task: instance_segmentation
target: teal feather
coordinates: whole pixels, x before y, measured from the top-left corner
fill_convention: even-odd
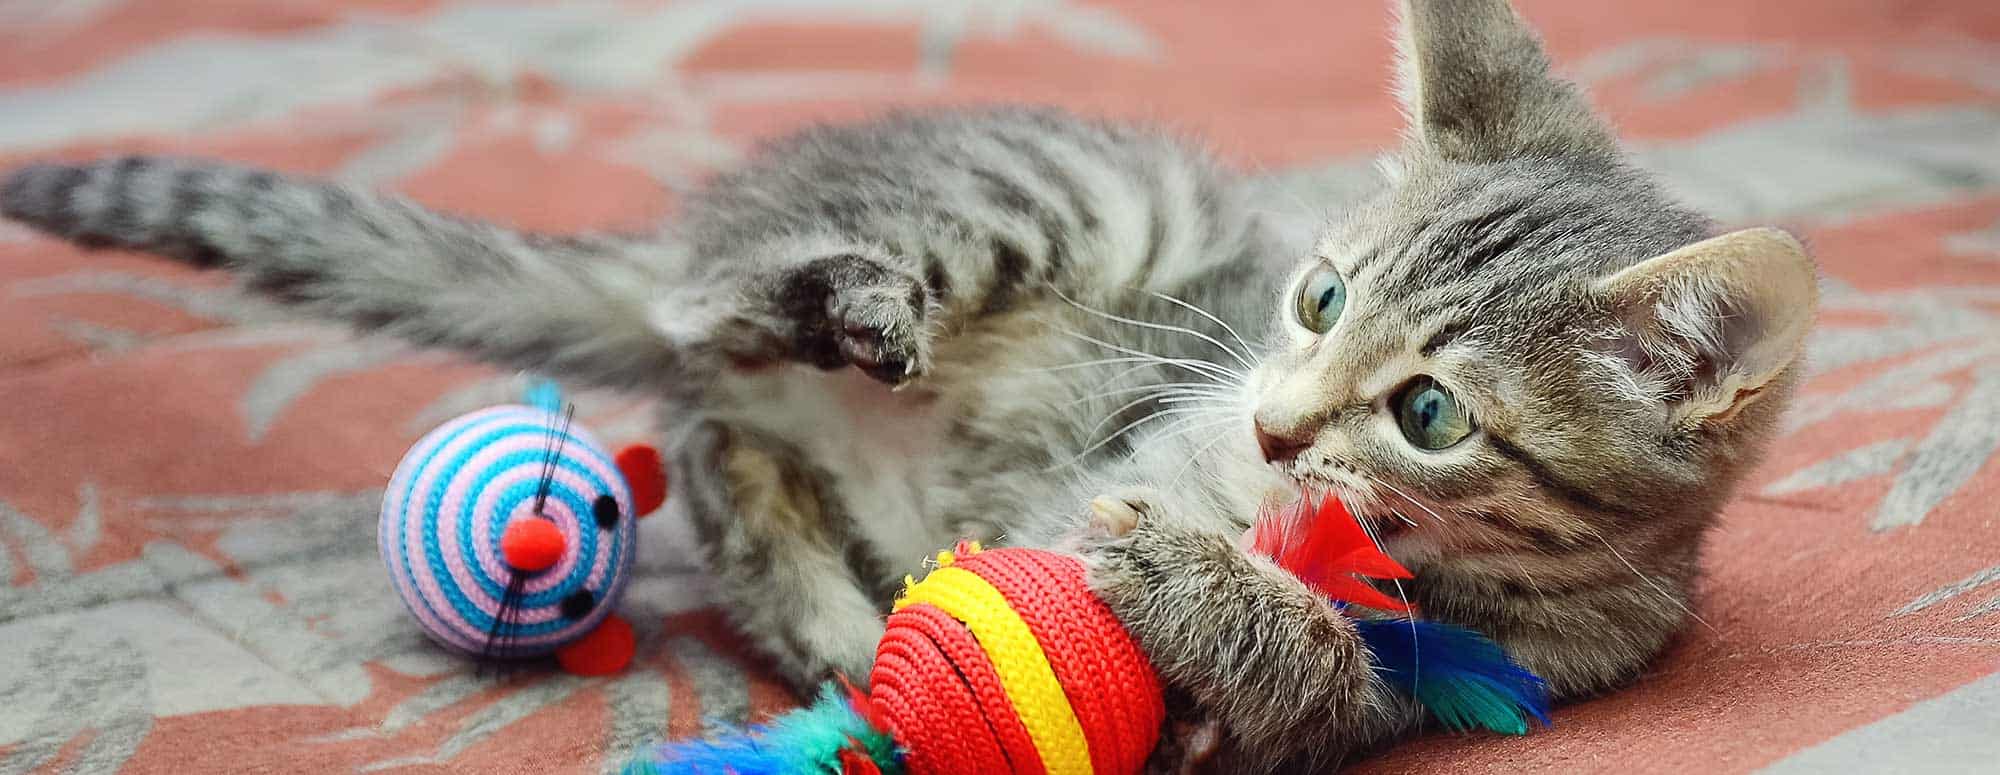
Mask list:
[[[901,775],[904,771],[894,739],[856,709],[853,697],[828,684],[812,704],[777,717],[771,723],[742,733],[704,740],[668,744],[655,749],[650,756],[626,764],[623,775],[839,775],[843,768],[839,757],[842,750],[859,747],[884,775]]]
[[[526,404],[552,414],[557,414],[563,411],[564,402],[561,388],[555,381],[544,378],[533,378],[523,396]]]
[[[1378,673],[1388,682],[1411,695],[1445,726],[1458,731],[1481,728],[1508,735],[1527,734],[1532,720],[1549,725],[1547,689],[1544,680],[1514,662],[1499,645],[1473,630],[1436,622],[1404,619],[1378,620],[1356,619],[1355,624],[1373,656]]]

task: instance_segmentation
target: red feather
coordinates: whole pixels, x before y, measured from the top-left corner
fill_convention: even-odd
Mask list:
[[[874,729],[886,734],[892,731],[886,713],[872,702],[865,691],[856,685],[844,674],[836,674],[836,678],[854,712]]]
[[[862,748],[859,741],[850,739],[851,747],[840,749],[836,755],[841,767],[841,775],[882,775],[881,769],[868,755]]]
[[[1314,507],[1308,498],[1264,516],[1251,528],[1250,541],[1253,550],[1267,556],[1316,591],[1328,598],[1383,611],[1407,613],[1412,609],[1407,603],[1387,595],[1362,579],[1411,579],[1413,574],[1381,551],[1337,497],[1325,497]]]

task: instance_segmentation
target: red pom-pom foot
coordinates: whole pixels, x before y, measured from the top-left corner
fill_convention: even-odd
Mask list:
[[[621,448],[615,455],[615,463],[632,489],[634,514],[643,517],[660,508],[667,495],[668,483],[663,460],[658,450],[650,445],[636,444]]]
[[[597,628],[582,638],[559,649],[556,654],[559,665],[567,672],[581,676],[604,676],[619,673],[632,662],[636,649],[636,639],[631,625],[615,613],[607,616]]]

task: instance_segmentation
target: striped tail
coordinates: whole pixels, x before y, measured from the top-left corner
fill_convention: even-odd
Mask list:
[[[209,162],[129,155],[85,164],[33,164],[13,170],[0,183],[0,214],[87,247],[143,250],[201,267],[226,266],[243,277],[249,286],[315,314],[425,345],[456,349],[495,363],[613,387],[635,387],[677,370],[676,354],[648,322],[646,306],[654,284],[628,244],[617,240],[541,237],[435,213],[407,201],[328,182]]]

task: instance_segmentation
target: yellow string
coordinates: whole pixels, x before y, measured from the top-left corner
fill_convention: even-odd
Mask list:
[[[929,603],[964,623],[980,643],[1050,775],[1090,775],[1092,767],[1085,735],[1047,658],[1029,627],[998,590],[975,573],[947,565],[929,574],[923,581],[910,586],[894,605],[897,610],[912,604]]]

